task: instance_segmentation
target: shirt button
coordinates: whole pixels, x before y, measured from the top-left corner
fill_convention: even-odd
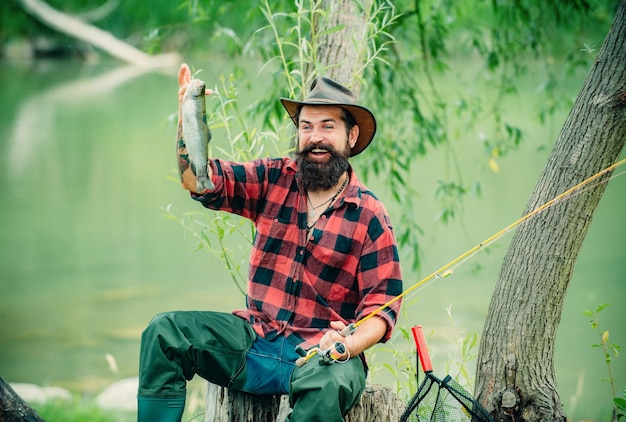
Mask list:
[[[304,251],[302,248],[299,252],[299,256],[300,254],[301,256],[304,255]]]

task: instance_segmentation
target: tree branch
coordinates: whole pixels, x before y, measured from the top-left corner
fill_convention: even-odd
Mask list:
[[[48,26],[62,33],[84,41],[107,52],[112,56],[126,62],[145,67],[165,67],[175,65],[181,61],[176,53],[151,56],[114,37],[109,33],[69,15],[54,9],[44,2],[39,0],[17,0],[27,12]]]

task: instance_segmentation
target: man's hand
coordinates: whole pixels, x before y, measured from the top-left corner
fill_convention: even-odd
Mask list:
[[[346,324],[341,321],[331,321],[330,323],[331,329],[324,334],[320,341],[319,348],[322,350],[327,350],[333,346],[336,342],[340,342],[345,345],[347,350],[344,354],[341,359],[345,359],[352,355],[353,346],[352,344],[353,340],[352,336],[345,337],[340,334],[340,331],[346,327]]]
[[[181,180],[181,186],[188,191],[196,193],[196,177],[191,168],[187,152],[187,147],[184,140],[184,134],[182,128],[182,104],[189,84],[192,79],[191,71],[189,67],[186,63],[182,63],[178,73],[178,83],[179,87],[178,92],[178,120],[176,144],[178,167],[179,173]],[[206,95],[211,95],[213,91],[206,88]],[[210,166],[208,169],[209,179],[212,176]]]
[[[191,80],[191,72],[189,67],[186,63],[182,63],[178,73],[178,78],[179,90],[178,94],[179,100],[179,104],[182,103],[182,99],[186,90],[188,84]]]
[[[353,334],[344,338],[340,333],[347,325],[341,321],[333,321],[330,323],[331,329],[324,334],[320,341],[319,348],[322,350],[327,350],[338,341],[344,344],[347,350],[339,360],[357,356],[370,347],[380,341],[387,331],[387,323],[381,318],[375,316],[363,322]]]
[[[186,63],[182,63],[178,73],[178,82],[179,88],[178,92],[179,112],[179,119],[180,117],[180,105],[182,105],[182,102],[189,83],[191,81],[192,77],[191,71],[189,67]],[[206,89],[206,95],[210,95],[214,92],[210,89]]]

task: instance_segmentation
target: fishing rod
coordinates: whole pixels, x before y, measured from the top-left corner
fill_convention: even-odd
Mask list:
[[[602,170],[567,190],[525,215],[475,246],[416,283],[402,293],[388,301],[360,320],[350,324],[340,331],[339,334],[346,337],[354,333],[361,324],[382,312],[421,286],[430,281],[436,279],[442,279],[452,274],[454,265],[460,264],[491,244],[524,222],[535,216],[573,193],[582,187],[590,183],[626,163],[626,159],[622,159],[614,164]],[[298,366],[302,366],[311,358],[316,355],[320,355],[320,363],[325,364],[332,363],[333,350],[322,350],[318,348],[314,348],[307,351],[301,349],[297,351],[302,357],[296,362]],[[337,348],[337,342],[333,347]]]

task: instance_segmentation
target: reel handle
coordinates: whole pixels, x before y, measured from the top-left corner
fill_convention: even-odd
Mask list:
[[[353,323],[352,323],[348,325],[338,333],[342,336],[345,337],[346,337],[353,334],[356,330],[357,328],[355,324]]]

